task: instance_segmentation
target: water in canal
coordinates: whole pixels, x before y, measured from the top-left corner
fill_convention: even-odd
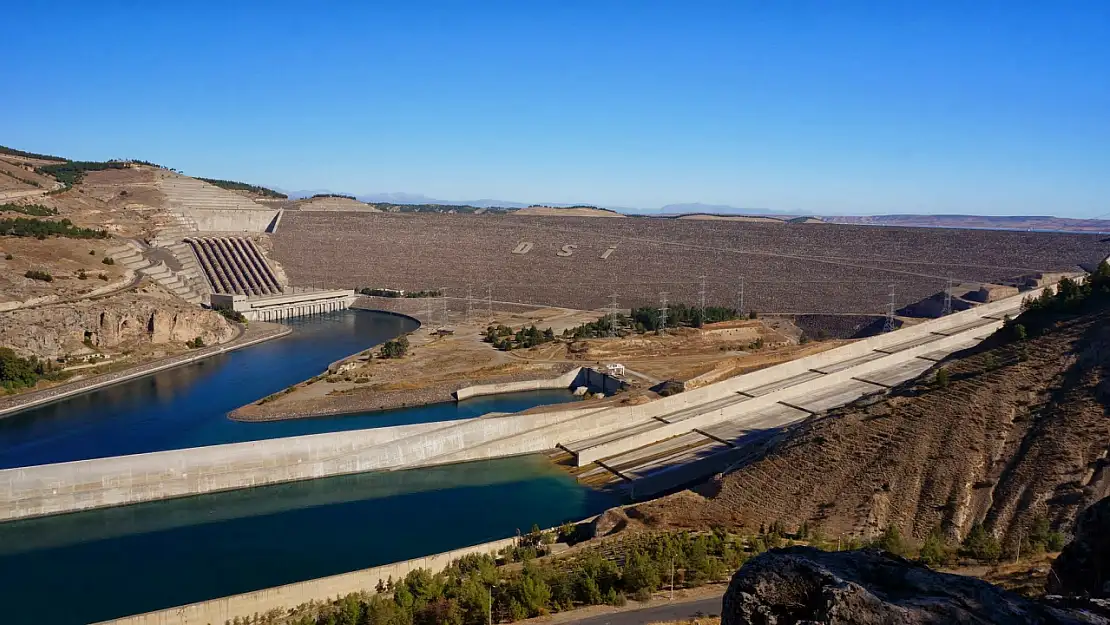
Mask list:
[[[608,496],[586,489],[539,457],[520,457],[398,472],[353,475],[0,524],[0,603],[9,622],[48,625],[92,622],[402,560],[507,536],[537,523],[545,527],[598,512],[613,503]],[[349,311],[295,321],[293,335],[12,416],[0,421],[0,466],[9,467],[320,432],[468,417],[492,411],[512,411],[571,398],[564,390],[515,394],[426,407],[347,416],[266,423],[238,423],[225,418],[228,411],[318,373],[331,362],[416,327],[413,321],[385,314]]]

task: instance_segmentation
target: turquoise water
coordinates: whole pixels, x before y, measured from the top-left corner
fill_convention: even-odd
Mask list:
[[[597,513],[614,503],[609,496],[586,489],[541,457],[518,457],[415,470],[345,476],[0,524],[0,598],[5,622],[62,625],[93,622],[369,567],[514,535],[537,523],[545,527]],[[536,405],[570,401],[571,393],[562,390],[511,394],[416,408],[353,415],[263,423],[242,423],[226,419],[226,412],[321,372],[329,363],[415,328],[412,320],[385,314],[349,311],[294,321],[293,335],[0,419],[0,467],[12,467],[312,433],[471,417],[491,411],[515,412]]]
[[[614,503],[608,496],[583,488],[541,457],[529,456],[389,473],[368,473],[0,524],[0,600],[7,622],[61,625],[93,622],[412,558],[527,532],[534,522],[545,527],[597,513]]]

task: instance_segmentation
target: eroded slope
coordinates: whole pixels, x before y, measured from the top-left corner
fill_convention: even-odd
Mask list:
[[[933,372],[895,391],[885,400],[869,406],[851,406],[805,421],[765,456],[716,481],[708,499],[687,491],[637,508],[649,523],[680,526],[741,525],[752,527],[779,521],[792,528],[807,522],[830,535],[874,535],[890,524],[921,540],[938,526],[951,538],[962,538],[973,523],[981,521],[1011,544],[1027,533],[1035,516],[1044,514],[1056,527],[1068,528],[1077,512],[1110,492],[1105,459],[1110,439],[1110,420],[1106,412],[1110,354],[1110,314],[1105,307],[1070,319],[1056,319],[1041,337],[1015,341],[1006,329],[979,347],[942,364],[951,377],[946,386],[935,383]]]

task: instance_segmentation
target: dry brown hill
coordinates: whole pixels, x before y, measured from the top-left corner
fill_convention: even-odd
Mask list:
[[[605,217],[622,218],[627,216],[617,212],[607,209],[583,206],[567,207],[537,206],[531,206],[518,209],[509,213],[510,215],[531,216],[564,216],[587,217]]]
[[[932,371],[896,390],[880,403],[846,407],[801,423],[765,456],[708,485],[708,498],[688,491],[637,507],[648,524],[701,527],[719,524],[753,527],[778,521],[793,529],[806,522],[828,534],[873,536],[891,524],[920,540],[939,527],[952,539],[963,538],[974,522],[982,522],[1011,546],[1028,531],[1035,516],[1045,515],[1055,527],[1067,530],[1078,511],[1110,493],[1110,474],[1106,460],[1110,431],[1107,408],[1110,379],[1110,305],[1102,309],[1060,321],[1039,337],[1014,341],[1006,328],[980,346],[942,364],[951,376],[946,387],[936,383]]]

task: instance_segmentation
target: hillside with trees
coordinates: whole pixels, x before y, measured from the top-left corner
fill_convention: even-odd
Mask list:
[[[197,177],[197,179],[221,188],[234,191],[243,191],[266,198],[279,199],[288,199],[286,194],[261,186],[235,181]]]

